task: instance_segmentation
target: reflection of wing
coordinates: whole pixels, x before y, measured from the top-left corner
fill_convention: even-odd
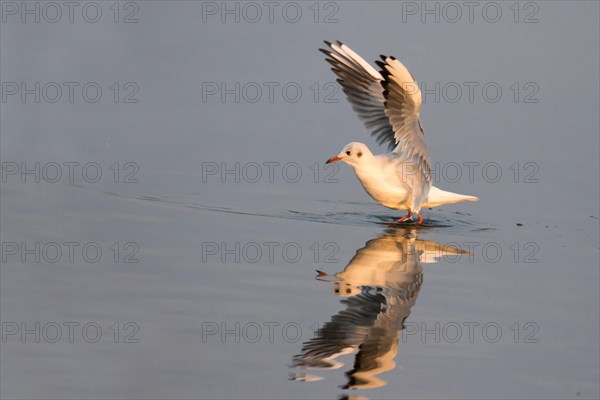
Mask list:
[[[362,293],[356,296],[341,301],[348,307],[332,317],[330,322],[328,322],[316,332],[316,337],[303,344],[302,354],[295,357],[294,362],[295,366],[307,368],[325,368],[329,369],[341,367],[343,365],[335,360],[338,356],[354,351],[365,340],[369,333],[369,328],[373,326],[382,307],[385,302],[385,297],[380,294]]]
[[[304,343],[301,354],[295,356],[293,366],[300,368],[334,369],[341,367],[342,363],[335,359],[341,355],[357,351],[353,368],[347,372],[348,382],[345,388],[357,388],[378,387],[387,383],[376,376],[395,367],[394,359],[397,353],[399,337],[404,323],[416,301],[423,279],[422,262],[435,262],[440,255],[438,251],[441,247],[446,253],[461,252],[434,242],[422,241],[407,237],[407,231],[401,235],[385,235],[369,241],[363,248],[359,249],[344,270],[336,275],[334,291],[337,295],[345,297],[340,301],[346,308],[339,312],[317,332],[314,338]],[[295,379],[304,380],[304,375],[298,374]]]
[[[348,387],[377,387],[386,384],[375,376],[396,367],[393,360],[397,352],[398,339],[404,322],[416,300],[421,281],[420,274],[415,279],[416,286],[408,283],[402,287],[390,289],[363,286],[360,294],[341,300],[346,308],[335,315],[320,329],[316,333],[316,337],[304,343],[301,354],[294,357],[294,366],[304,368],[333,369],[341,367],[342,363],[335,359],[341,355],[350,353],[358,350],[355,360],[354,369],[347,373],[349,380]]]
[[[409,289],[409,284],[402,290],[388,292],[385,308],[378,314],[377,319],[360,345],[356,354],[353,369],[347,372],[348,382],[345,388],[370,388],[383,386],[387,383],[376,376],[395,367],[394,359],[397,353],[400,332],[403,328],[403,323],[409,315],[412,307],[415,303],[421,282],[420,275],[416,287]]]

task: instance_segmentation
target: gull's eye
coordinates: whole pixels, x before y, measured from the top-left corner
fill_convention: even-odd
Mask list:
[[[346,151],[346,153],[349,157],[351,155],[351,151],[347,150],[349,151]]]
[[[358,152],[360,153],[357,153],[357,157],[359,157],[359,159],[362,155],[362,152]]]

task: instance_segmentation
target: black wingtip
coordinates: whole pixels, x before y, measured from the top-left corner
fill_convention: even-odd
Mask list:
[[[390,71],[386,67],[389,65],[383,61],[378,60],[374,62],[379,66],[380,70],[381,71],[379,71],[383,78],[383,80],[381,83],[385,91],[387,92],[388,77],[391,75]],[[385,98],[386,94],[384,91],[384,96]]]
[[[324,60],[334,67],[337,67],[339,63],[334,59],[330,56],[332,55],[330,54],[325,53],[331,58],[327,58]]]
[[[333,44],[331,44],[333,43],[326,40],[324,40],[324,42],[327,46],[331,48]],[[340,46],[340,47],[344,45],[341,41],[337,40],[335,41],[336,45]]]
[[[328,49],[319,48],[318,50],[328,56],[331,56],[331,51],[327,50]]]

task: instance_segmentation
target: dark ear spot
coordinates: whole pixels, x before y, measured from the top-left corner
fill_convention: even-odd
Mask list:
[[[362,152],[358,152],[357,155],[359,158],[362,156]]]

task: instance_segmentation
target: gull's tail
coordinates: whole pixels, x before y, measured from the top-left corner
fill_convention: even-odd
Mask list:
[[[464,201],[478,201],[479,198],[472,196],[455,193],[442,190],[436,187],[432,186],[430,190],[428,195],[428,199],[427,203],[421,205],[422,208],[430,207],[434,207],[439,206],[445,204],[450,204],[459,202]]]

